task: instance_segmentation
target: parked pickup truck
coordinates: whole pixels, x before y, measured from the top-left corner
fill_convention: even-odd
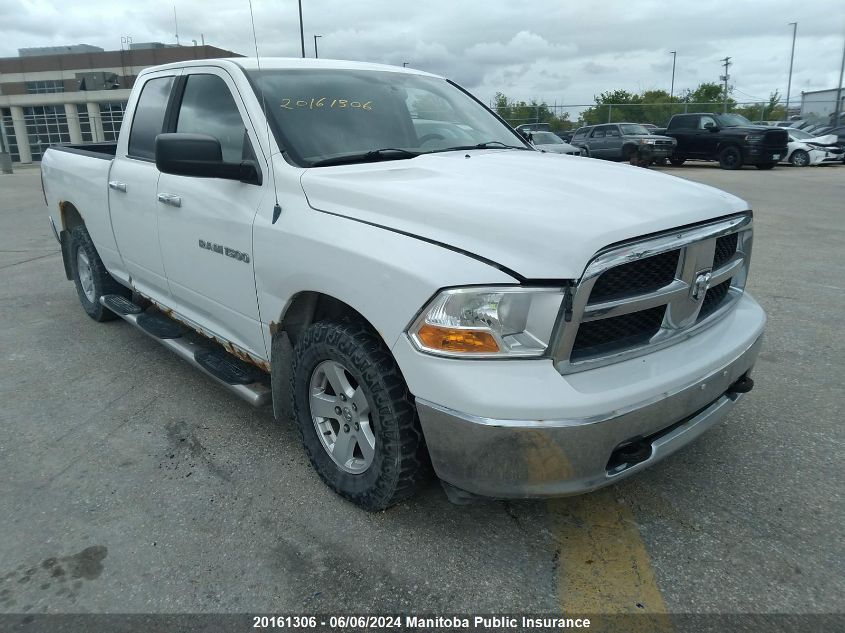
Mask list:
[[[749,376],[759,350],[766,315],[745,289],[754,223],[747,203],[727,193],[685,180],[632,167],[537,151],[472,95],[446,79],[414,70],[373,64],[320,60],[195,60],[147,69],[138,75],[116,145],[50,147],[41,166],[50,219],[83,309],[95,322],[121,317],[256,406],[271,403],[279,420],[294,419],[313,467],[331,489],[367,509],[378,510],[411,496],[434,470],[452,500],[566,495],[590,491],[636,473],[685,445],[722,419],[754,384]]]
[[[675,138],[678,144],[670,161],[675,166],[681,166],[687,159],[716,160],[722,169],[738,169],[745,164],[755,165],[759,169],[771,169],[787,155],[788,134],[783,129],[754,125],[742,115],[727,114],[695,113],[673,115],[666,129],[656,129],[651,132]]]

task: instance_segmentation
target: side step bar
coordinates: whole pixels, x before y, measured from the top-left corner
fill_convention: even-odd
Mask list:
[[[126,298],[116,295],[107,295],[100,298],[101,304],[203,372],[225,388],[257,408],[271,403],[271,389],[261,381],[261,371],[221,349],[212,349],[190,339],[187,328],[158,312],[144,312],[142,308]]]

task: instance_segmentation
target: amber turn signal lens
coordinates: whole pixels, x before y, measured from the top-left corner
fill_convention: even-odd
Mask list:
[[[489,332],[479,330],[459,329],[448,328],[431,325],[426,323],[419,330],[417,335],[421,343],[429,349],[448,352],[476,352],[495,353],[500,351],[495,339]]]

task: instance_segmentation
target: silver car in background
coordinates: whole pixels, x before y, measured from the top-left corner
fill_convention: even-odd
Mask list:
[[[538,149],[546,152],[581,156],[581,151],[579,148],[569,144],[561,139],[555,134],[549,131],[532,131],[530,134],[530,142]]]

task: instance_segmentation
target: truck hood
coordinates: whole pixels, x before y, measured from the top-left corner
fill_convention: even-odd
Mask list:
[[[310,207],[433,241],[491,260],[527,279],[578,279],[594,253],[610,244],[748,209],[746,202],[714,188],[637,167],[557,154],[514,150],[475,150],[424,155],[406,160],[306,169],[300,180]]]

